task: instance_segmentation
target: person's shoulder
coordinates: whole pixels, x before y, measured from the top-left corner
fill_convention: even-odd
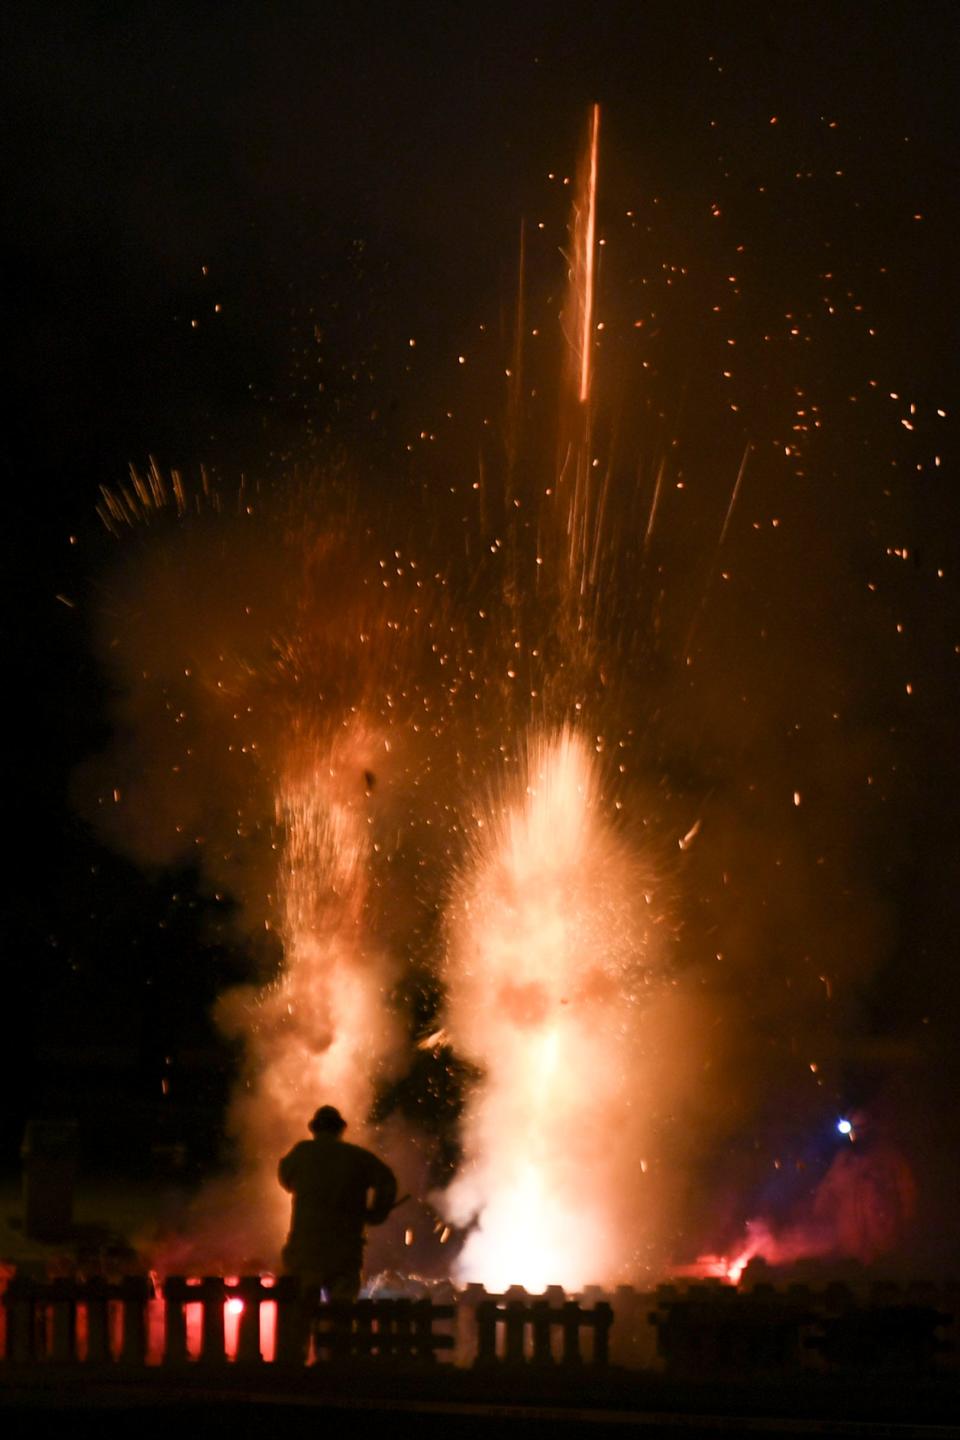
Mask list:
[[[284,1158],[285,1161],[290,1161],[309,1153],[313,1142],[309,1140],[299,1140],[294,1145]]]
[[[353,1158],[371,1158],[372,1152],[361,1146],[345,1141],[341,1140],[338,1145],[338,1149],[349,1154]]]
[[[358,1165],[362,1164],[370,1168],[380,1167],[384,1164],[373,1152],[366,1148],[349,1142],[341,1141],[340,1145],[343,1150],[349,1153],[351,1157]]]

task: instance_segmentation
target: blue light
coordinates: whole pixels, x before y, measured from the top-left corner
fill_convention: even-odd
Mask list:
[[[839,1133],[845,1136],[849,1136],[853,1130],[852,1122],[848,1119],[842,1118],[837,1121],[836,1127]]]

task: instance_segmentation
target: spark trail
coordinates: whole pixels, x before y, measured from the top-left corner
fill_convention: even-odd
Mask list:
[[[464,1165],[442,1202],[455,1225],[473,1225],[458,1262],[458,1276],[497,1288],[519,1282],[536,1291],[553,1282],[575,1290],[591,1280],[615,1281],[635,1272],[655,1244],[656,1221],[643,1158],[653,1139],[656,1089],[655,996],[665,977],[662,895],[652,859],[618,821],[614,793],[585,729],[586,713],[597,719],[590,681],[600,644],[596,621],[607,599],[598,586],[596,556],[602,544],[603,487],[597,484],[591,448],[592,358],[596,276],[599,107],[594,106],[571,222],[570,288],[564,315],[574,318],[568,379],[560,401],[555,547],[550,554],[556,609],[539,617],[546,636],[554,628],[563,636],[564,673],[544,678],[548,722],[532,714],[517,741],[520,774],[498,787],[474,817],[473,844],[455,886],[448,916],[445,1025],[457,1049],[483,1068],[484,1079],[469,1101],[463,1125]]]
[[[589,402],[592,376],[592,357],[596,268],[596,213],[599,148],[600,107],[595,103],[592,109],[587,166],[586,193],[583,202],[584,217],[578,217],[583,229],[582,242],[576,246],[577,265],[583,278],[578,277],[577,290],[581,297],[579,307],[582,316],[579,345],[580,357],[579,399],[582,404]]]

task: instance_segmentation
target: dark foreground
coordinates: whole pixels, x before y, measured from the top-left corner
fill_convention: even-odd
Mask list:
[[[226,1437],[334,1437],[381,1433],[400,1440],[470,1440],[504,1434],[531,1437],[619,1434],[632,1429],[644,1437],[730,1435],[888,1437],[960,1437],[960,1390],[951,1379],[909,1380],[880,1376],[841,1382],[834,1377],[808,1376],[791,1381],[680,1381],[613,1370],[602,1378],[514,1375],[500,1371],[483,1376],[446,1369],[429,1376],[357,1366],[341,1367],[335,1375],[314,1370],[248,1375],[233,1366],[217,1377],[156,1371],[85,1377],[73,1367],[46,1366],[29,1374],[0,1375],[1,1435],[126,1437],[140,1428],[171,1437],[179,1431]]]

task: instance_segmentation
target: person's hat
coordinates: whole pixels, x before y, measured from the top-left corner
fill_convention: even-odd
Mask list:
[[[346,1122],[337,1108],[330,1105],[324,1105],[317,1110],[308,1124],[308,1128],[315,1134],[319,1132],[329,1132],[338,1133],[346,1128]]]

